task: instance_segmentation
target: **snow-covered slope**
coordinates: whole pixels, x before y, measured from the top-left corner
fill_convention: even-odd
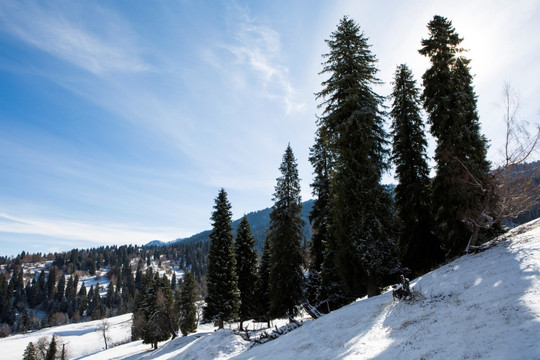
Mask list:
[[[395,359],[540,359],[540,220],[518,227],[496,246],[478,254],[467,255],[412,282],[412,288],[422,295],[413,302],[394,302],[390,292],[373,298],[360,300],[317,320],[305,322],[302,327],[271,342],[250,348],[250,344],[230,330],[213,331],[209,325],[202,326],[199,333],[162,343],[157,351],[149,351],[149,346],[136,342],[124,344],[105,351],[99,351],[104,343],[93,330],[97,325],[92,323],[53,328],[46,331],[62,334],[72,349],[72,357],[97,360],[106,359],[202,359]],[[0,339],[0,359],[20,358],[26,344],[40,335],[36,333]],[[115,337],[129,338],[129,316],[120,320],[110,319],[116,323]]]
[[[46,338],[49,342],[54,334],[56,339],[67,346],[68,356],[69,359],[79,358],[83,356],[102,351],[105,347],[102,335],[98,330],[101,320],[89,322],[59,326],[44,329],[25,334],[20,334],[8,337],[0,340],[0,360],[6,360],[21,359],[24,351],[29,342],[33,342],[35,346],[39,338]],[[130,341],[131,335],[131,314],[127,314],[107,319],[110,329],[107,334],[110,336],[109,345],[113,345]]]
[[[304,326],[296,331],[273,342],[251,349],[235,359],[275,359],[278,353],[280,359],[525,359],[540,359],[540,220],[518,228],[524,232],[482,253],[465,256],[416,280],[413,285],[425,298],[412,303],[393,301],[391,293],[359,301]]]

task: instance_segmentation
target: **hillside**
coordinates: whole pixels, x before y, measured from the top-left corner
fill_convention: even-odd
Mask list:
[[[501,238],[497,245],[481,253],[464,256],[411,282],[412,287],[419,295],[415,301],[394,301],[390,292],[368,299],[362,299],[315,321],[306,321],[302,327],[269,343],[250,348],[250,344],[230,330],[213,331],[214,327],[207,325],[200,327],[198,333],[159,344],[160,348],[153,352],[139,341],[124,344],[105,351],[100,351],[103,343],[95,331],[98,322],[68,325],[23,335],[17,335],[0,340],[0,345],[4,351],[0,353],[0,359],[19,358],[28,341],[35,341],[39,336],[55,333],[72,347],[72,355],[77,358],[98,360],[109,359],[200,359],[415,359],[540,359],[540,344],[537,339],[540,332],[540,219],[514,229]],[[116,342],[129,341],[129,315],[110,319],[115,324],[112,336]]]
[[[266,232],[268,228],[270,219],[271,208],[267,208],[257,211],[251,212],[246,215],[251,227],[252,234],[255,240],[255,247],[257,251],[261,252],[266,236]],[[153,241],[145,245],[148,246],[165,246],[177,243],[184,243],[188,244],[193,243],[209,241],[209,236],[212,230],[206,230],[186,238],[180,238],[169,242]],[[309,223],[309,215],[313,206],[313,200],[309,200],[302,203],[303,207],[302,212],[302,218],[304,221],[303,232],[305,237],[305,241],[309,244],[312,234],[311,227]],[[241,219],[238,219],[232,222],[234,232],[235,232]]]

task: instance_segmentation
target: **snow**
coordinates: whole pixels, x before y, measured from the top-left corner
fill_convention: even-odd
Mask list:
[[[49,343],[53,333],[58,341],[67,344],[69,359],[74,359],[102,351],[104,344],[102,333],[98,331],[98,327],[101,323],[101,320],[82,323],[66,325],[48,328],[33,332],[11,336],[0,340],[0,360],[9,360],[22,358],[22,355],[29,342],[36,343],[41,337],[46,337]],[[110,324],[110,329],[108,333],[111,339],[108,344],[116,344],[126,342],[131,340],[131,314],[127,314],[105,320]]]
[[[268,343],[253,346],[231,330],[215,331],[212,325],[200,325],[198,333],[161,343],[156,351],[150,351],[150,346],[137,341],[126,343],[103,351],[103,341],[96,329],[100,322],[67,325],[0,339],[0,359],[20,358],[28,342],[55,333],[69,345],[70,358],[98,360],[111,359],[150,359],[154,360],[183,359],[296,359],[521,359],[540,359],[540,219],[515,229],[495,246],[483,252],[464,256],[411,282],[411,288],[416,298],[410,301],[394,301],[390,292],[372,298],[360,300],[314,321],[305,321],[303,326]],[[131,315],[125,315],[107,320],[112,324],[110,334],[116,343],[129,340]],[[283,321],[275,324],[281,327]]]

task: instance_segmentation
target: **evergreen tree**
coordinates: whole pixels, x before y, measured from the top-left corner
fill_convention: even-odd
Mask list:
[[[97,282],[93,292],[91,300],[92,306],[91,305],[92,310],[91,314],[92,320],[102,319],[101,308],[101,303],[100,286],[99,282]]]
[[[13,288],[13,303],[16,310],[21,311],[29,305],[27,304],[24,283],[24,275],[22,267],[18,272],[14,271],[12,278]]]
[[[56,287],[55,299],[57,303],[60,303],[64,297],[64,293],[66,284],[65,277],[62,273]]]
[[[105,300],[105,304],[107,308],[112,309],[113,309],[115,303],[114,302],[115,293],[114,289],[114,285],[111,283],[109,283]]]
[[[318,296],[321,286],[321,281],[319,272],[312,269],[309,269],[308,273],[305,279],[304,286],[304,299],[311,305],[318,308]]]
[[[23,356],[23,360],[37,360],[37,356],[35,347],[33,343],[31,342],[30,342],[25,349]]]
[[[74,282],[73,275],[71,275],[68,279],[65,288],[64,295],[68,301],[70,301],[74,299],[76,294],[76,286]]]
[[[13,307],[13,300],[12,296],[13,292],[13,288],[8,283],[5,279],[4,275],[0,273],[0,324],[5,323],[9,325],[13,325],[15,321],[15,311]]]
[[[178,329],[177,324],[177,318],[174,312],[174,301],[169,281],[165,276],[162,280],[157,272],[153,277],[147,277],[147,284],[137,296],[133,317],[132,332],[132,339],[142,339],[144,344],[151,344],[154,349],[157,349],[158,342],[166,340],[170,337],[174,338]]]
[[[314,146],[310,150],[310,161],[314,168],[315,177],[314,181],[311,185],[313,189],[312,194],[316,197],[309,218],[313,232],[311,243],[311,257],[310,270],[320,272],[326,251],[325,247],[329,240],[329,236],[330,198],[330,177],[332,164],[329,151],[324,145],[318,130]]]
[[[400,233],[399,244],[403,264],[411,270],[416,275],[420,275],[442,260],[438,241],[433,232],[433,222],[431,216],[430,185],[429,171],[426,152],[427,143],[424,132],[422,119],[420,115],[420,95],[411,71],[406,65],[402,64],[396,68],[392,97],[393,101],[391,115],[393,119],[392,128],[393,141],[392,158],[396,166],[396,176],[398,183],[395,189],[395,198],[400,225]]]
[[[262,321],[266,321],[270,328],[270,297],[269,293],[270,265],[270,246],[268,238],[267,238],[263,246],[258,272],[256,288],[256,307],[255,311],[257,320]]]
[[[30,329],[31,324],[30,323],[30,316],[28,310],[28,308],[24,308],[22,312],[20,313],[17,325],[17,331],[20,332],[25,332]]]
[[[88,304],[88,300],[86,286],[84,280],[78,294],[79,304],[78,303],[79,314],[82,316],[87,308]]]
[[[48,300],[53,299],[55,292],[56,286],[56,282],[57,270],[55,266],[52,266],[49,272],[46,285],[47,292],[47,296]]]
[[[171,279],[171,290],[174,292],[176,290],[177,284],[177,279],[176,274],[174,271]]]
[[[46,278],[45,272],[43,269],[40,273],[39,277],[37,282],[38,292],[37,292],[39,295],[36,300],[36,306],[41,303],[44,303],[46,299],[45,299],[47,296],[46,281],[45,277]]]
[[[240,292],[240,305],[239,310],[240,330],[243,330],[243,321],[253,317],[254,313],[255,293],[257,277],[256,267],[257,265],[257,254],[254,248],[254,239],[251,233],[251,227],[245,214],[238,226],[235,245],[236,267],[236,271],[238,278],[238,288]]]
[[[196,332],[197,326],[197,314],[196,303],[198,295],[194,278],[192,272],[187,272],[184,277],[181,288],[176,293],[176,300],[175,304],[177,313],[179,317],[179,327],[183,335],[186,336],[190,333]]]
[[[55,336],[53,335],[52,339],[49,345],[47,352],[45,356],[45,360],[55,360],[57,351],[57,348]]]
[[[418,51],[430,59],[431,67],[423,74],[424,94],[424,107],[428,113],[431,133],[436,139],[435,159],[437,163],[437,171],[433,184],[433,192],[432,199],[437,233],[448,256],[458,255],[464,250],[471,235],[471,231],[463,221],[466,215],[479,207],[482,197],[481,188],[487,188],[488,176],[490,165],[486,158],[487,140],[480,133],[479,121],[476,108],[476,99],[467,60],[459,56],[463,49],[458,47],[462,40],[448,19],[437,15],[428,25],[429,39],[422,39],[423,48]],[[484,185],[478,187],[475,182]]]
[[[161,293],[162,299],[158,298],[157,305],[158,303],[158,309],[162,318],[161,325],[166,327],[165,328],[173,340],[176,336],[179,329],[178,324],[178,315],[175,310],[174,303],[174,296],[172,290],[170,286],[170,281],[165,274],[161,279],[160,291]],[[156,274],[158,278],[159,278],[159,274]]]
[[[239,306],[239,301],[238,278],[236,272],[236,262],[234,254],[234,250],[232,226],[232,217],[231,206],[227,198],[227,193],[222,188],[215,200],[214,211],[211,218],[213,222],[213,228],[209,237],[211,241],[208,262],[207,288],[208,294],[206,298],[206,306],[204,309],[204,319],[208,321],[218,321],[218,326],[221,330],[224,326],[224,322],[235,319],[237,315]]]
[[[394,238],[393,203],[390,194],[380,183],[382,174],[387,168],[386,160],[388,155],[386,133],[383,128],[383,99],[371,89],[380,82],[376,77],[376,57],[370,52],[368,41],[354,21],[344,17],[340,22],[337,29],[326,42],[331,52],[323,55],[326,59],[322,73],[330,76],[323,84],[323,90],[317,94],[317,99],[325,99],[320,106],[324,108],[323,115],[318,121],[321,141],[331,154],[333,162],[331,178],[331,219],[330,230],[337,243],[335,256],[336,266],[348,293],[355,298],[367,292],[368,296],[377,295],[379,286],[386,276],[397,270],[397,250]]]
[[[317,308],[322,312],[326,313],[337,309],[355,300],[346,294],[344,285],[336,264],[336,259],[335,255],[337,251],[336,249],[337,243],[330,237],[326,247],[326,254],[322,265],[320,277],[320,287],[317,294]]]
[[[294,316],[298,313],[296,306],[301,302],[303,295],[303,274],[302,270],[303,262],[302,245],[303,235],[302,230],[303,222],[301,215],[302,208],[300,192],[300,185],[296,160],[289,144],[284,154],[280,169],[281,175],[277,180],[273,199],[274,203],[270,216],[270,222],[267,237],[270,247],[270,276],[269,281],[270,309],[271,315],[277,317]]]
[[[38,282],[36,279],[36,275],[32,280],[30,288],[30,291],[27,292],[28,303],[31,308],[35,307],[41,303],[41,298],[40,287]]]

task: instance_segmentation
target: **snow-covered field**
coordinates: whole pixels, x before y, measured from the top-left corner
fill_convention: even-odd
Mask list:
[[[215,332],[211,325],[201,326],[196,334],[161,343],[158,350],[150,352],[150,346],[137,342],[131,342],[105,350],[102,337],[96,330],[100,322],[68,325],[0,339],[0,359],[20,359],[28,342],[55,333],[68,345],[71,359],[151,359],[155,360],[178,359],[311,359],[540,359],[540,219],[517,228],[503,241],[485,252],[465,256],[412,282],[412,287],[420,296],[413,302],[394,302],[390,292],[368,299],[363,299],[314,321],[306,321],[302,327],[271,342],[253,347],[229,329]],[[114,344],[130,339],[130,314],[107,320],[112,324],[110,332]]]

